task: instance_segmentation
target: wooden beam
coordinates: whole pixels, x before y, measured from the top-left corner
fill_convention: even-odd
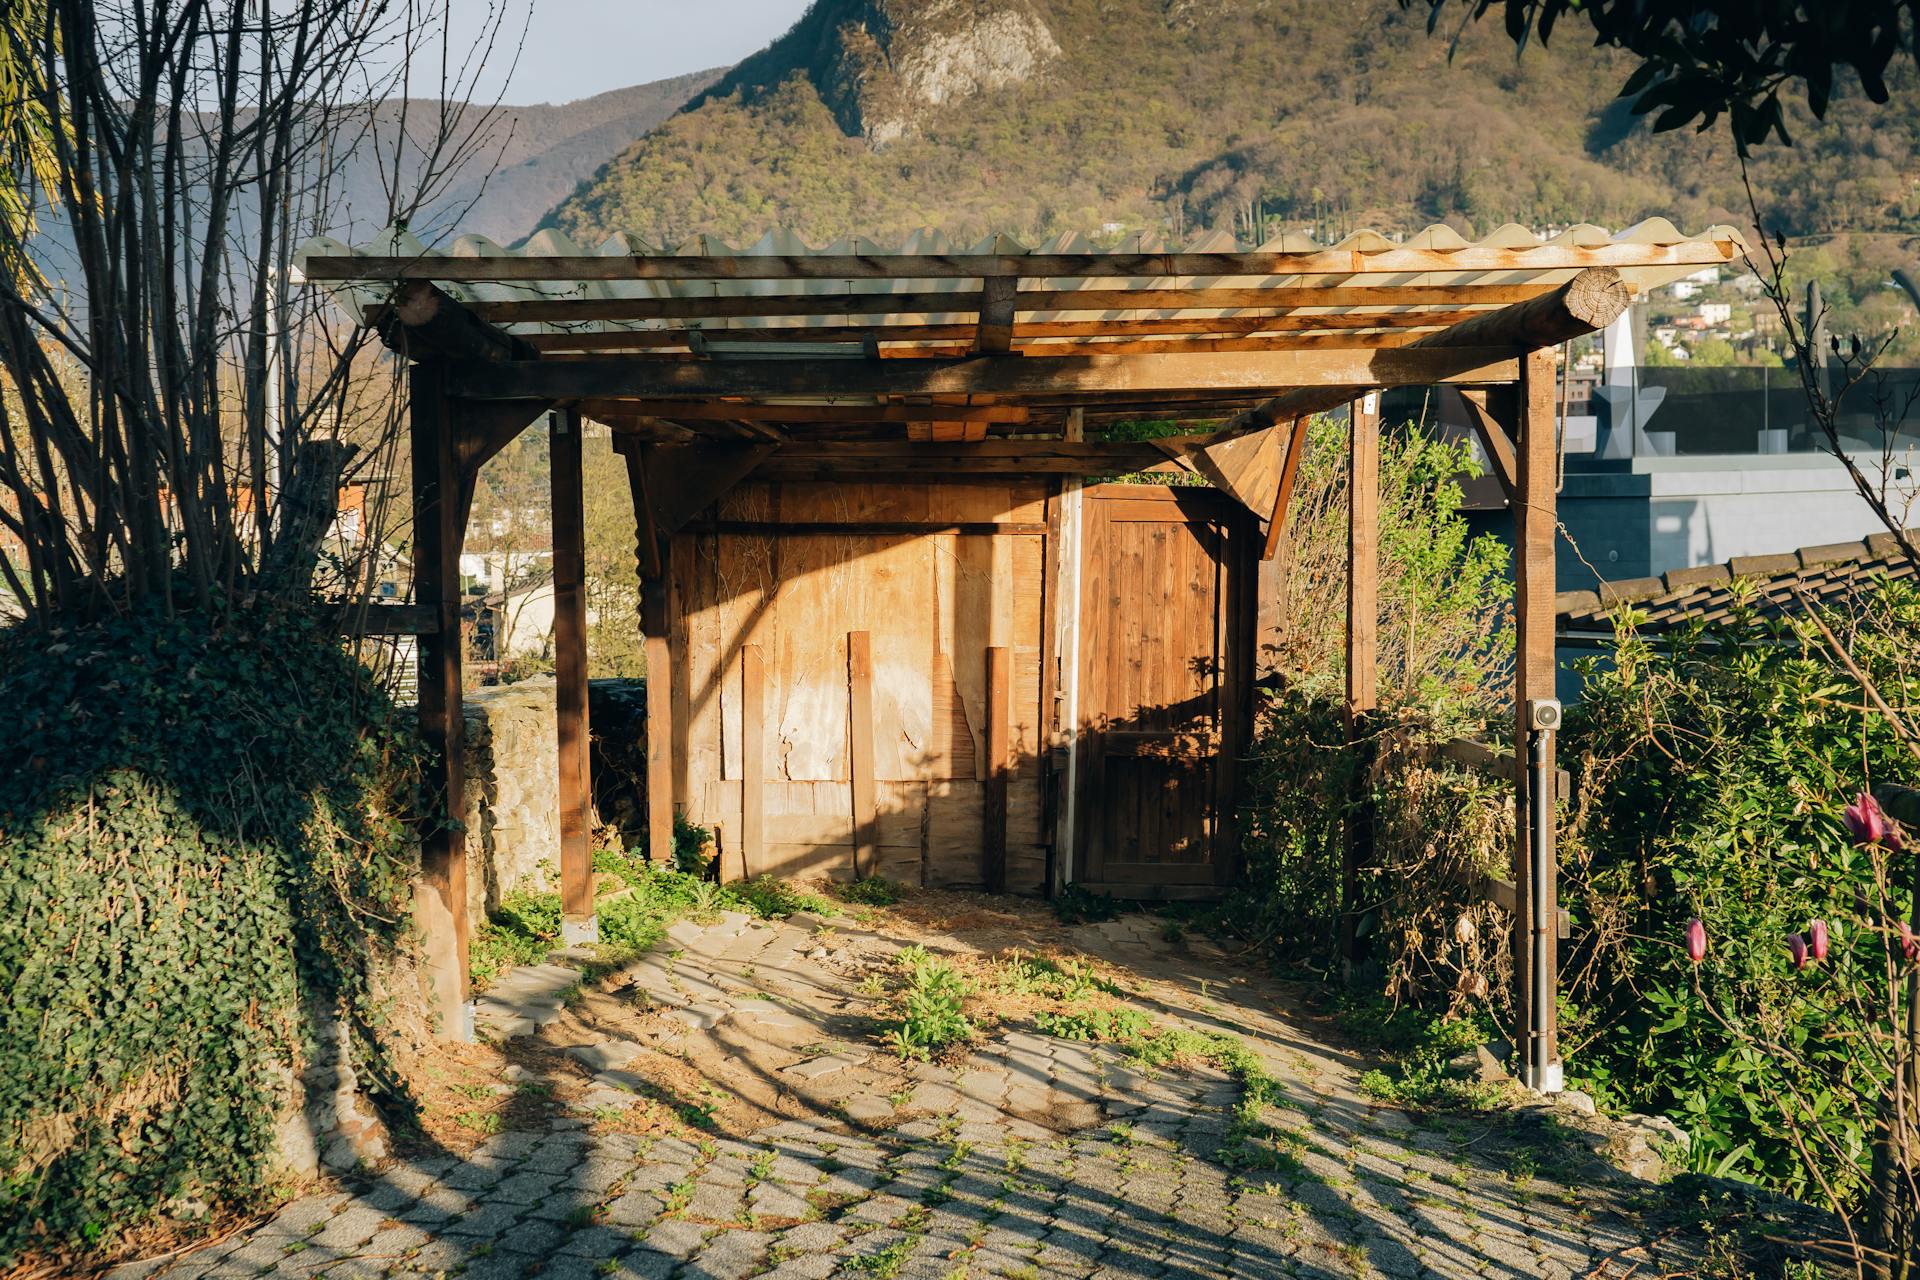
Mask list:
[[[582,281],[586,280],[963,279],[993,276],[1122,278],[1182,276],[1359,275],[1371,272],[1500,271],[1723,264],[1740,254],[1736,241],[1688,241],[1668,246],[1617,242],[1591,247],[1554,243],[1517,247],[1470,245],[1456,249],[1426,249],[1395,245],[1366,249],[1335,247],[1307,252],[1002,254],[596,255],[558,256],[512,254],[476,257],[315,255],[302,268],[306,280]]]
[[[666,577],[644,580],[641,585],[641,621],[644,640],[646,711],[646,781],[649,861],[670,866],[673,861],[674,811],[673,798],[673,769],[672,662],[669,641],[669,591]]]
[[[1231,314],[1128,319],[1027,320],[1013,323],[1012,338],[1019,342],[1059,338],[1103,338],[1152,335],[1205,334],[1235,335],[1341,330],[1424,328],[1442,327],[1480,314],[1479,310],[1461,308],[1302,314],[1292,310],[1278,310],[1271,290],[1255,312],[1236,310]],[[873,340],[877,342],[964,342],[977,336],[978,324],[944,323],[850,323],[837,318],[833,323],[702,328],[586,330],[526,335],[526,341],[541,353],[690,349],[695,332],[707,339],[729,337],[761,343],[811,343]],[[1236,305],[1204,297],[1194,305],[1214,309]],[[775,311],[754,312],[756,319],[786,311],[787,303],[774,298]],[[1355,301],[1351,305],[1370,307],[1386,305],[1390,299]],[[1540,290],[1501,290],[1532,297]],[[1141,302],[1125,310],[1158,310]],[[1351,293],[1384,293],[1385,289],[1363,289]],[[1315,297],[1311,306],[1331,305]],[[588,317],[572,316],[565,319],[581,321]]]
[[[597,332],[577,336],[626,341],[633,346],[688,346],[697,341],[845,341],[900,331],[892,340],[974,337],[978,326],[932,318],[982,313],[989,304],[985,291],[900,293],[872,290],[852,293],[734,294],[663,298],[557,298],[505,300],[473,303],[475,316],[492,324],[699,321],[698,326]],[[1443,316],[1470,317],[1482,306],[1501,306],[1539,296],[1554,286],[1364,286],[1336,289],[1304,289],[1295,287],[1078,290],[1016,293],[1010,302],[995,299],[1019,335],[1085,333],[1090,326],[1269,319],[1357,326],[1368,320],[1391,325],[1397,316],[1415,317],[1409,323],[1446,323]],[[730,326],[713,321],[788,319],[825,318],[824,324]],[[1234,316],[1148,318],[1141,314],[1178,310],[1231,311]],[[1305,316],[1302,309],[1369,308],[1348,320],[1340,310]],[[535,338],[565,339],[573,334],[526,335],[531,346],[547,348]],[[1396,313],[1375,308],[1420,308]],[[1243,309],[1258,309],[1259,315],[1238,315]],[[1018,315],[1048,317],[1020,321]]]
[[[436,635],[440,624],[440,611],[436,605],[419,603],[412,604],[347,601],[339,604],[339,634],[371,637]]]
[[[853,874],[856,881],[874,872],[877,853],[873,703],[873,664],[870,633],[864,630],[847,633],[849,733],[849,772],[854,832]]]
[[[718,520],[692,522],[684,528],[693,532],[758,537],[867,537],[880,536],[923,537],[935,535],[949,535],[967,537],[1012,537],[1045,535],[1049,529],[1045,522],[834,521],[800,523],[777,521]]]
[[[455,449],[456,427],[450,416],[441,366],[424,363],[413,367],[410,380],[411,452],[416,604],[435,613],[434,626],[418,637],[418,716],[421,735],[433,762],[425,777],[430,812],[421,832],[421,888],[416,902],[426,980],[441,1037],[453,1040],[470,1039],[466,1018],[470,926],[464,837],[460,822],[464,783],[460,556],[466,520],[467,496]]]
[[[1043,361],[1009,356],[948,359],[690,361],[669,363],[614,359],[512,363],[464,362],[449,369],[449,386],[471,399],[618,399],[648,401],[730,396],[901,395],[976,394],[1007,396],[1212,390],[1234,392],[1279,388],[1364,388],[1461,382],[1475,384],[1513,380],[1517,370],[1512,349],[1423,345],[1379,350],[1064,356]]]
[[[549,416],[555,678],[558,778],[556,795],[558,804],[563,941],[570,945],[598,940],[593,888],[590,812],[589,716],[582,435],[582,421],[577,411],[567,410]]]
[[[987,436],[988,423],[963,421],[909,421],[906,425],[906,439],[915,442],[963,442],[984,440]]]
[[[1361,717],[1377,708],[1378,552],[1379,492],[1379,410],[1377,393],[1353,401],[1349,445],[1347,632],[1347,713],[1350,720]]]
[[[1485,391],[1464,390],[1461,394],[1470,422],[1488,457],[1491,468],[1510,504],[1517,499],[1517,463],[1514,443],[1500,420],[1492,412],[1491,399],[1499,394],[1498,388]],[[1510,401],[1510,396],[1500,397]]]
[[[1052,623],[1050,653],[1043,663],[1042,680],[1054,687],[1048,704],[1052,734],[1050,791],[1056,811],[1049,848],[1047,895],[1062,893],[1073,874],[1078,846],[1078,783],[1081,736],[1079,716],[1082,539],[1084,499],[1079,479],[1070,477],[1060,481],[1060,491],[1051,508],[1057,528],[1048,538],[1049,570],[1046,601]],[[1085,411],[1077,407],[1069,410],[1063,431],[1068,442],[1084,440]]]
[[[1309,429],[1309,420],[1296,418],[1290,425],[1289,436],[1278,487],[1268,519],[1268,526],[1260,558],[1263,562],[1272,560],[1285,533],[1291,501]]]
[[[1352,402],[1349,438],[1346,657],[1346,719],[1349,745],[1356,758],[1343,844],[1340,934],[1342,959],[1350,964],[1363,960],[1365,948],[1357,926],[1366,906],[1360,886],[1361,872],[1373,862],[1375,822],[1371,800],[1370,735],[1368,721],[1378,706],[1377,684],[1379,469],[1379,417],[1377,393]]]
[[[957,406],[888,404],[848,405],[818,404],[799,405],[765,404],[734,401],[661,401],[648,404],[647,415],[687,421],[773,421],[783,423],[903,423],[921,421],[1023,425],[1030,421],[1030,410],[1024,406],[1004,405]],[[633,406],[614,402],[589,402],[581,406],[592,417],[599,408],[615,414],[631,413]],[[622,424],[612,422],[617,433]]]
[[[399,284],[390,303],[372,313],[370,320],[380,337],[392,350],[416,360],[525,360],[538,358],[538,352],[524,340],[498,328],[424,279],[415,279]]]
[[[1524,752],[1532,739],[1526,715],[1529,700],[1556,698],[1555,626],[1558,453],[1555,429],[1555,364],[1553,351],[1540,350],[1526,356],[1518,392],[1517,478],[1515,503],[1516,633],[1515,672],[1516,741]],[[1517,987],[1515,1044],[1523,1049],[1521,1060],[1543,1070],[1558,1058],[1555,1012],[1558,960],[1551,914],[1537,921],[1532,910],[1531,841],[1536,823],[1543,823],[1550,856],[1541,895],[1550,909],[1557,905],[1557,886],[1553,883],[1554,797],[1529,795],[1527,768],[1516,768],[1516,826],[1513,864],[1516,893],[1514,936]],[[1542,1003],[1548,1019],[1545,1040],[1528,1045],[1534,1001]],[[1548,979],[1547,990],[1535,991],[1530,962],[1536,947],[1544,950]],[[1547,759],[1548,777],[1554,776],[1554,761]]]
[[[990,440],[968,443],[866,442],[837,442],[814,445],[796,443],[784,447],[762,464],[759,474],[786,477],[805,475],[941,474],[1109,476],[1173,466],[1150,441],[1092,442],[1039,439],[1035,440]]]
[[[760,645],[746,644],[741,651],[742,691],[741,771],[742,790],[740,846],[743,878],[750,879],[765,868],[764,802],[765,798],[765,688],[764,661]]]
[[[983,877],[989,893],[1006,893],[1007,884],[1007,842],[1008,796],[1011,765],[1011,694],[1012,672],[1011,649],[997,645],[987,649],[987,686],[986,731],[987,771],[983,825]]]
[[[974,350],[981,354],[1005,354],[1011,350],[1019,279],[1009,276],[993,276],[984,280],[977,334],[974,341]]]
[[[1605,327],[1626,310],[1632,296],[1616,270],[1608,268],[1585,269],[1551,293],[1467,320],[1395,351],[1398,356],[1452,349],[1526,351],[1553,346]],[[1283,418],[1322,412],[1371,387],[1384,387],[1393,384],[1359,381],[1344,389],[1328,385],[1309,387],[1302,385],[1236,417],[1219,435],[1230,437],[1259,430]]]
[[[923,316],[954,316],[979,313],[983,295],[978,289],[903,293],[876,291],[774,295],[735,294],[661,298],[556,298],[495,301],[475,304],[478,316],[496,324],[545,322],[574,323],[607,321],[725,319],[789,316],[878,316],[900,314]],[[744,341],[759,341],[757,332],[717,329],[702,335]],[[823,335],[818,340],[846,340],[847,335]]]

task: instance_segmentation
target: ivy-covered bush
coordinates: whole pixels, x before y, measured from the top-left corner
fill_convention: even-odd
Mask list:
[[[1845,610],[1823,609],[1833,640],[1802,618],[1773,622],[1746,614],[1653,645],[1633,631],[1630,616],[1604,662],[1590,662],[1584,699],[1568,716],[1562,756],[1576,770],[1579,804],[1562,837],[1562,897],[1574,920],[1573,943],[1565,958],[1563,1050],[1577,1081],[1606,1101],[1671,1115],[1690,1132],[1696,1169],[1752,1179],[1824,1202],[1827,1182],[1843,1204],[1859,1196],[1870,1164],[1874,1107],[1887,1077],[1868,1009],[1886,1009],[1887,972],[1882,941],[1863,925],[1855,898],[1890,899],[1893,916],[1904,919],[1913,906],[1905,882],[1876,887],[1874,859],[1851,840],[1840,815],[1859,790],[1920,780],[1920,768],[1891,718],[1879,712],[1832,645],[1840,642],[1888,704],[1909,708],[1920,694],[1920,594],[1904,583],[1861,588]],[[1802,969],[1788,946],[1817,920],[1827,925],[1829,954]],[[1709,942],[1697,965],[1684,946],[1689,922],[1697,917]],[[1816,1131],[1839,1159],[1807,1155],[1804,1139]]]
[[[309,620],[237,613],[217,625],[197,615],[132,617],[48,632],[22,626],[0,633],[0,698],[9,749],[0,776],[0,1034],[0,1266],[29,1247],[99,1244],[181,1199],[232,1203],[259,1192],[270,1175],[275,1126],[303,1057],[314,1010],[341,1013],[364,1060],[379,1055],[383,1020],[376,968],[404,944],[415,848],[403,823],[420,776],[418,755],[371,676]]]

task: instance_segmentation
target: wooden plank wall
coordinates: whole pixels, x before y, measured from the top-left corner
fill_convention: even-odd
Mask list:
[[[1039,892],[1044,877],[1042,668],[1047,483],[998,483],[742,484],[674,537],[669,556],[674,602],[672,672],[676,804],[694,821],[721,829],[730,874],[743,862],[745,873],[853,875],[857,849],[860,873],[940,887],[983,887],[988,875],[989,648],[1008,650],[1005,872],[1009,892]],[[758,720],[759,740],[746,747],[742,735]],[[744,799],[755,774],[758,806]],[[774,535],[775,526],[819,529]],[[865,719],[871,741],[855,729]]]

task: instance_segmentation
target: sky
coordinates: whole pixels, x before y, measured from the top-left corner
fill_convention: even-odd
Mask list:
[[[615,89],[736,62],[781,36],[807,8],[807,0],[450,0],[455,49],[468,48],[492,17],[501,22],[503,34],[486,66],[480,70],[473,99],[519,105],[572,101]],[[526,39],[515,62],[513,48],[524,28]]]

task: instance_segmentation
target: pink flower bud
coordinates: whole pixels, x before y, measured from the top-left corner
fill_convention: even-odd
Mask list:
[[[1843,819],[1858,845],[1883,844],[1887,849],[1898,850],[1902,848],[1900,835],[1869,792],[1863,791],[1857,795],[1854,803],[1844,808]]]
[[[1902,951],[1905,958],[1910,962],[1920,958],[1920,937],[1916,937],[1910,924],[1903,920],[1899,925]]]
[[[1703,960],[1707,950],[1707,935],[1703,922],[1696,917],[1688,923],[1685,932],[1685,947],[1691,961],[1697,964]]]
[[[1826,922],[1821,919],[1815,919],[1810,922],[1808,933],[1809,950],[1814,961],[1825,961],[1829,951],[1829,931]]]
[[[1808,945],[1802,934],[1796,932],[1788,935],[1786,940],[1787,946],[1797,970],[1804,970],[1808,962]]]

